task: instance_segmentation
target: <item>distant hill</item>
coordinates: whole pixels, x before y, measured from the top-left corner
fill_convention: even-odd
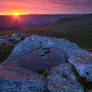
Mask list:
[[[49,24],[61,19],[68,18],[66,17],[79,16],[77,15],[68,15],[64,14],[66,15],[20,15],[19,17],[9,16],[0,16],[0,31],[3,30],[14,30],[19,29],[30,28],[35,27],[42,26],[46,24]]]
[[[17,32],[18,33],[24,32],[29,34],[30,35],[37,35],[48,36],[52,37],[51,36],[62,38],[65,38],[73,42],[75,42],[82,48],[86,49],[90,51],[92,51],[92,14],[86,14],[82,15],[59,15],[57,16],[58,15],[50,16],[52,15],[48,16],[47,15],[42,17],[42,15],[40,16],[38,16],[42,18],[41,19],[43,18],[43,19],[47,17],[50,21],[50,18],[53,19],[56,17],[57,18],[59,16],[60,16],[60,18],[55,20],[55,21],[51,23],[47,23],[44,25],[40,26],[36,27],[38,26],[32,28],[28,28],[21,30],[23,29],[17,30],[11,30],[11,31],[9,30],[0,32],[0,35],[4,35],[6,34],[10,35],[9,34]],[[63,16],[65,17],[62,17]],[[38,17],[37,18],[39,19]]]

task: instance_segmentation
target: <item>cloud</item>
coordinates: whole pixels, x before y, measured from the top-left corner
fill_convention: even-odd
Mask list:
[[[10,12],[12,10],[13,10],[17,9],[26,13],[33,13],[31,12],[36,13],[84,13],[91,12],[92,14],[92,0],[0,0],[0,14],[3,10],[4,13],[4,11],[7,12],[5,11]]]

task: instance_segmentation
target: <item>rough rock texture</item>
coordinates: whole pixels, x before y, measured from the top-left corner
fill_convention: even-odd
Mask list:
[[[69,63],[70,63],[75,67],[77,71],[80,75],[81,76],[85,78],[86,78],[87,81],[92,82],[92,56],[82,56],[78,57],[71,57],[68,59]]]
[[[8,40],[20,41],[28,35],[24,33],[13,33],[9,38],[8,36]]]
[[[45,78],[40,75],[24,69],[17,67],[8,66],[4,65],[0,65],[0,92],[43,92],[45,91],[45,87],[46,83],[44,80],[44,79]]]
[[[49,91],[50,92],[92,92],[92,53],[87,51],[80,48],[74,43],[72,43],[65,39],[53,38],[47,37],[43,37],[34,35],[29,37],[28,37],[24,40],[18,44],[17,44],[8,58],[4,61],[0,67],[0,92],[7,92],[8,89],[8,92],[44,92],[44,90],[47,92]],[[53,68],[52,66],[50,71],[49,69],[49,74],[47,72],[47,76],[45,76],[45,80],[41,75],[31,72],[32,66],[31,64],[30,66],[30,62],[32,62],[34,63],[34,65],[33,67],[36,68],[34,66],[39,65],[41,65],[41,63],[44,68],[45,66],[43,65],[47,63],[48,66],[50,65],[55,65]],[[81,83],[80,82],[77,77],[81,77],[80,76],[86,79],[86,81],[82,79],[82,83],[83,81],[85,85],[86,84],[90,83],[87,87],[83,87],[85,86]],[[76,72],[77,70],[77,73],[72,70],[73,66]],[[56,59],[56,60],[55,62],[55,64],[50,62],[50,61],[52,62]],[[90,85],[90,89],[86,88]],[[41,49],[43,49],[44,50],[40,52]],[[63,60],[61,60],[61,57],[63,57]],[[67,58],[67,62],[65,61],[66,59],[64,58]],[[36,63],[36,65],[35,64],[35,62],[38,62],[39,64]],[[31,58],[29,59],[27,61],[27,58]],[[59,51],[58,53],[57,49],[56,51],[57,48]],[[30,84],[31,86],[31,91],[30,88]],[[78,76],[76,76],[77,74],[78,72]],[[60,52],[61,50],[63,53]],[[58,63],[60,61],[59,60],[62,62]],[[40,68],[41,69],[39,66],[36,66]],[[57,59],[55,58],[59,57]],[[43,61],[44,61],[43,63],[41,62]],[[46,91],[45,88],[46,88],[47,88]],[[64,54],[62,55],[59,54]],[[10,64],[11,66],[8,65]],[[23,66],[22,68],[20,67]],[[47,67],[45,69],[47,68],[50,69]],[[26,60],[25,58],[26,56]],[[26,69],[25,67],[26,65]],[[30,69],[28,69],[29,67]],[[86,83],[84,82],[88,82]],[[33,56],[30,56],[31,55]],[[39,58],[40,57],[42,58]],[[33,61],[32,60],[33,58]],[[23,68],[25,69],[22,69]],[[40,90],[42,91],[39,91]]]
[[[1,37],[0,38],[0,46],[3,44],[8,44],[8,42],[5,38]]]
[[[63,64],[61,65],[60,65],[50,70],[49,74],[48,74],[47,78],[48,86],[47,84],[48,90],[50,92],[84,92],[83,89],[83,88],[77,81],[75,77],[73,72],[72,71],[72,67],[68,64]]]
[[[0,36],[0,46],[3,47],[3,45],[8,45],[10,47],[14,46],[19,42],[21,41],[28,36],[26,33],[13,33],[10,35],[6,35]]]
[[[15,47],[8,59],[7,60],[6,59],[4,63],[8,61],[9,62],[10,61],[17,56],[29,53],[36,49],[41,48],[52,48],[52,47],[61,49],[62,50],[67,53],[68,57],[73,56],[81,56],[90,54],[91,53],[87,51],[79,48],[75,43],[72,43],[65,39],[54,38],[46,37],[42,37],[34,35],[29,37],[28,37],[24,40],[15,46]]]
[[[49,69],[63,63],[66,63],[66,54],[62,51],[58,49],[54,48],[49,48],[51,49],[43,49],[45,50],[41,49],[35,50],[28,54],[16,57],[16,59],[12,60],[9,62],[7,62],[8,65],[20,67],[30,70],[38,72],[36,71],[42,71],[46,69]],[[43,53],[45,54],[42,54]]]

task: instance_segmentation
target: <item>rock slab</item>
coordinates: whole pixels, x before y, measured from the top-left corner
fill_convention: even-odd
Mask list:
[[[22,55],[15,58],[17,59],[12,60],[6,64],[8,64],[8,65],[20,67],[26,69],[31,70],[35,72],[44,71],[46,69],[52,69],[50,68],[60,65],[58,64],[66,63],[66,54],[62,51],[60,49],[54,48],[50,48],[47,50],[46,48],[45,50],[41,49],[35,50],[28,54],[24,55]],[[44,53],[44,55],[41,54]]]
[[[46,82],[44,81],[44,77],[40,75],[24,69],[23,68],[8,66],[4,65],[0,65],[0,92],[44,92],[45,90],[45,88]]]
[[[84,92],[84,90],[82,86],[81,87],[80,83],[78,83],[74,74],[72,71],[72,66],[71,68],[70,64],[64,64],[60,65],[50,70],[50,71],[47,77],[48,85],[47,84],[48,90],[50,92]]]

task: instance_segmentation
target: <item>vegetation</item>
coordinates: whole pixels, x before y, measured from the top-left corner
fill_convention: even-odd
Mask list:
[[[92,89],[92,85],[91,87],[92,83],[92,82],[88,82],[85,78],[80,76],[73,65],[70,66],[72,66],[72,70],[78,82],[82,85],[85,90],[85,92],[89,89]]]
[[[13,49],[14,47],[14,45],[11,45],[3,43],[2,44],[0,47],[0,63],[2,63],[7,57],[8,59],[8,57]],[[8,41],[12,43],[12,44],[16,44],[20,42],[19,41],[11,40]],[[22,38],[22,40],[23,40],[23,39]]]
[[[2,44],[2,46],[0,46],[0,63],[4,61],[9,55],[14,47],[13,46],[5,45],[7,44]]]

